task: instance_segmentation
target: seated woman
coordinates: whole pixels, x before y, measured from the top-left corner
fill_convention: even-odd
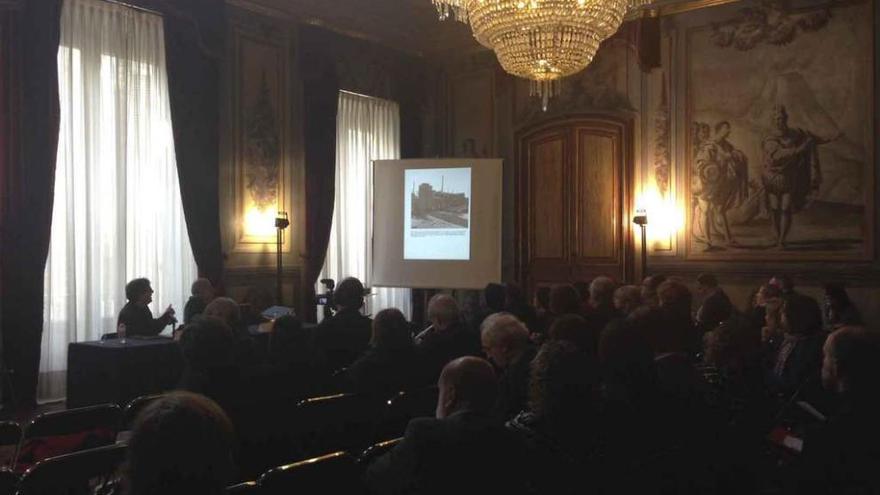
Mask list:
[[[119,313],[117,327],[125,325],[126,336],[151,336],[158,335],[166,326],[176,322],[174,309],[170,304],[159,318],[154,319],[148,306],[152,301],[153,290],[149,279],[143,278],[131,280],[125,287],[126,298],[128,301]]]
[[[372,325],[372,336],[369,349],[356,360],[345,372],[344,381],[351,391],[367,393],[394,393],[418,384],[421,373],[414,372],[418,369],[415,348],[411,334],[411,329],[403,314],[398,309],[384,309],[377,314]]]
[[[780,322],[784,333],[781,339],[769,342],[766,346],[768,354],[768,384],[771,391],[787,396],[800,390],[801,397],[813,395],[819,386],[822,355],[822,348],[826,335],[823,331],[821,311],[817,302],[809,296],[794,294],[784,300],[780,313]]]

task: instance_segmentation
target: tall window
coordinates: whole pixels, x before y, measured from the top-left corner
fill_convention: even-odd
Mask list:
[[[166,68],[162,17],[99,0],[65,0],[61,20],[61,37],[58,59],[61,117],[50,250],[46,271],[45,312],[39,392],[41,400],[64,396],[64,376],[67,365],[67,343],[98,339],[103,333],[115,331],[116,318],[125,301],[124,287],[128,279],[150,277],[155,293],[154,312],[159,313],[169,304],[174,304],[180,315],[197,271],[184,220],[175,161]]]
[[[396,102],[340,91],[337,118],[336,185],[333,220],[326,259],[321,278],[332,278],[337,280],[349,276],[357,277],[369,286],[370,261],[372,256],[372,160],[400,158],[400,128],[399,107]],[[373,288],[372,295],[368,297],[366,311],[374,314],[383,309],[391,307],[399,308],[409,319],[411,312],[410,289]],[[376,248],[381,250],[381,239],[376,239]]]

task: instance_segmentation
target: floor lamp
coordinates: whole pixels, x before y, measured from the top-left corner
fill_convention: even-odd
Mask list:
[[[276,243],[277,251],[277,262],[276,285],[276,304],[280,306],[283,305],[282,274],[282,256],[283,232],[289,225],[289,220],[287,212],[281,211],[277,213],[275,220],[275,227],[277,230],[277,239]]]
[[[637,209],[636,214],[633,219],[633,223],[640,226],[641,232],[641,275],[643,279],[648,275],[647,268],[647,242],[646,229],[648,222],[647,213],[645,209]]]

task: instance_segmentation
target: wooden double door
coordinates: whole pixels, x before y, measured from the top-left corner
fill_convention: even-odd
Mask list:
[[[631,224],[632,158],[631,123],[609,117],[581,116],[557,120],[524,130],[517,135],[516,187],[517,191],[517,263],[519,280],[530,292],[540,286],[588,280],[600,275],[608,275],[620,280],[630,280],[633,274],[633,249]]]

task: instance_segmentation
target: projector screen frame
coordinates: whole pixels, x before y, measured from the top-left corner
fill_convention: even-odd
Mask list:
[[[500,159],[452,158],[434,159],[374,160],[371,180],[373,181],[373,210],[370,214],[373,225],[373,236],[371,240],[371,285],[377,287],[390,287],[424,289],[483,289],[487,283],[500,281],[502,270],[501,258],[503,163]],[[447,169],[452,168],[471,168],[471,177],[469,217],[470,241],[470,255],[468,260],[404,259],[405,195],[409,193],[403,180],[407,170],[424,169]],[[386,221],[377,222],[383,215]]]

